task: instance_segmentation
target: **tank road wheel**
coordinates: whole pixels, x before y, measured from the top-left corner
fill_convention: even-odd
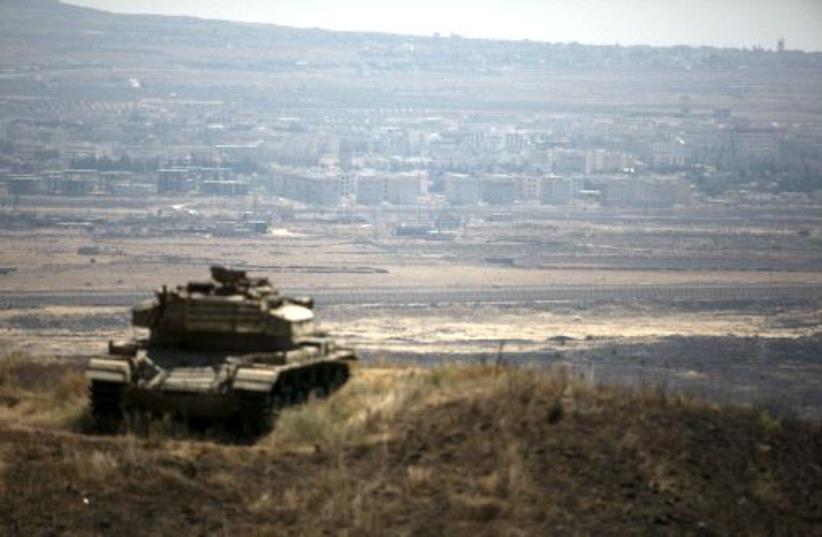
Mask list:
[[[349,369],[347,365],[338,363],[339,364],[334,364],[329,385],[329,393],[335,391],[344,385],[347,381],[349,377]]]
[[[327,397],[328,393],[328,382],[324,381],[315,387],[312,391],[312,397],[316,399],[323,399]]]
[[[287,404],[286,398],[279,392],[274,392],[271,397],[272,407],[273,412],[277,412],[286,406]]]
[[[154,420],[151,414],[137,407],[130,407],[125,409],[124,415],[127,423],[127,431],[131,432],[139,436],[147,437],[150,433],[151,425]]]
[[[293,402],[294,405],[301,405],[307,403],[312,383],[312,372],[310,368],[298,369],[292,378]]]
[[[118,429],[124,417],[124,399],[125,385],[118,383],[99,381],[92,381],[89,391],[90,391],[91,413],[97,428],[102,432],[112,432]]]
[[[327,397],[331,391],[333,368],[323,363],[317,370],[315,378],[315,383],[312,390],[313,397],[317,399],[322,399]]]
[[[273,428],[274,422],[274,402],[270,393],[246,391],[236,391],[239,404],[238,414],[242,435],[255,437],[260,436],[268,432]]]

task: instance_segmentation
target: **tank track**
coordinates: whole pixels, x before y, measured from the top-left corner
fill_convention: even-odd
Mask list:
[[[115,430],[121,422],[124,416],[124,410],[123,406],[124,398],[125,386],[119,383],[99,381],[94,381],[90,384],[89,392],[91,403],[91,411],[96,427],[103,431],[108,431]]]
[[[245,391],[235,391],[238,402],[238,412],[240,428],[240,432],[245,436],[259,436],[271,430],[274,424],[275,414],[274,396],[268,393]]]
[[[346,383],[350,375],[348,365],[340,363],[327,363],[304,370],[297,369],[289,375],[284,375],[270,393],[243,391],[235,391],[238,402],[238,415],[241,432],[247,436],[257,436],[267,433],[273,428],[278,412],[285,407],[302,404],[308,401],[311,396],[322,398],[337,390]]]
[[[247,438],[262,436],[273,429],[278,413],[284,408],[305,403],[312,397],[323,398],[340,388],[348,381],[350,374],[349,365],[340,362],[332,363],[326,362],[302,368],[296,368],[284,373],[269,392],[238,390],[233,391],[237,411],[228,420],[229,429]],[[130,428],[139,425],[140,407],[126,407],[126,384],[94,380],[89,387],[91,411],[95,429],[100,432],[115,432],[121,429],[125,422]],[[209,419],[192,418],[204,429],[209,425]]]

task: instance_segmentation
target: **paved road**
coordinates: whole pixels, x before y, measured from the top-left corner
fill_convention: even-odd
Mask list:
[[[400,306],[437,303],[531,304],[542,302],[566,302],[572,304],[584,304],[598,302],[667,302],[689,304],[768,302],[792,303],[822,300],[822,286],[787,284],[783,285],[661,285],[611,286],[516,286],[481,288],[425,288],[353,289],[292,290],[291,295],[313,295],[319,305],[371,305]],[[92,306],[128,306],[151,295],[147,292],[91,291],[43,292],[0,292],[0,309],[32,308],[53,305]]]

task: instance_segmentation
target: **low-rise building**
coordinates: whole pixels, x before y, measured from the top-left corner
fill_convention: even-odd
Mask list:
[[[613,178],[605,183],[602,195],[603,204],[610,206],[627,206],[657,208],[671,207],[675,205],[687,203],[690,199],[690,189],[687,182],[681,176],[656,176],[640,177],[628,176],[621,178]]]
[[[587,152],[586,156],[586,173],[618,172],[628,167],[629,159],[625,153],[617,151],[611,151],[603,149],[598,149]]]
[[[482,182],[482,198],[484,202],[493,205],[505,205],[513,203],[515,199],[515,183],[512,177],[506,176],[492,176],[485,178]]]
[[[285,174],[282,179],[282,190],[281,194],[285,197],[311,205],[318,205],[325,206],[338,204],[342,198],[344,181],[341,174],[335,171],[326,171],[307,170],[303,171],[295,171]]]
[[[540,202],[544,204],[563,205],[571,203],[573,195],[573,183],[571,179],[566,177],[561,177],[553,175],[541,177],[539,186],[540,198]]]
[[[419,172],[405,172],[401,173],[392,174],[386,177],[386,193],[385,200],[396,205],[416,205],[419,197],[423,190],[423,174]]]
[[[5,181],[8,194],[15,196],[30,195],[40,194],[43,190],[44,184],[42,178],[29,175],[11,175],[6,177]]]
[[[540,176],[535,174],[529,174],[527,175],[518,175],[513,178],[515,191],[514,193],[515,199],[523,201],[538,201],[540,198]]]
[[[191,170],[187,168],[169,168],[157,170],[157,191],[159,195],[172,194],[178,194],[192,191],[194,187],[194,182],[191,176]]]
[[[204,194],[216,196],[243,196],[248,194],[249,190],[248,182],[236,180],[216,180],[214,181],[204,181],[202,184],[202,188],[201,192]]]
[[[444,190],[446,198],[452,205],[475,205],[479,203],[481,199],[481,185],[480,180],[476,177],[464,174],[448,174],[445,179],[444,184]]]
[[[369,205],[378,204],[385,200],[385,182],[382,175],[370,174],[369,173],[357,175],[356,186],[356,195],[357,203],[365,205]]]
[[[97,190],[99,183],[99,179],[97,170],[85,169],[69,169],[63,171],[56,185],[57,193],[64,196],[85,196],[93,193]]]
[[[417,203],[419,197],[423,190],[424,172],[417,171],[397,173],[369,172],[358,174],[356,184],[357,196],[357,202],[365,205],[386,202],[397,205],[413,205]]]
[[[659,168],[680,168],[686,165],[687,150],[684,140],[676,139],[671,141],[654,142],[651,146],[651,161],[653,165]]]

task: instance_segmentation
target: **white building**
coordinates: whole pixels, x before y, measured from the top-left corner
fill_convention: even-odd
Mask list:
[[[303,202],[310,205],[319,205],[326,206],[338,204],[343,194],[346,176],[336,171],[319,171],[313,170],[288,173],[282,177],[281,194],[285,197]]]
[[[596,149],[586,153],[586,173],[616,172],[625,169],[629,164],[627,156],[621,152],[602,149]]]
[[[414,205],[418,203],[418,198],[424,190],[427,174],[420,170],[407,172],[393,173],[367,171],[358,175],[356,180],[357,186],[357,202],[363,204],[375,204],[385,202],[397,205]]]

